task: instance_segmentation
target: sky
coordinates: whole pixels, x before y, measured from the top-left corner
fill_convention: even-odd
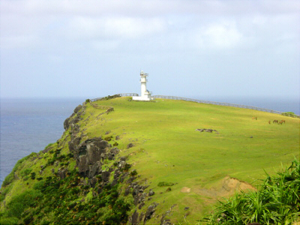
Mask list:
[[[78,97],[95,98],[120,93],[140,93],[140,74],[141,69],[149,74],[147,88],[155,95],[169,95],[185,97],[194,97],[205,100],[216,97],[263,97],[300,99],[300,0],[108,0],[0,0],[1,25],[0,30],[1,98],[33,98],[38,97],[61,98]]]

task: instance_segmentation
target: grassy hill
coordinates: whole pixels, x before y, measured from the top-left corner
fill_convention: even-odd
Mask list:
[[[81,142],[90,138],[100,137],[120,149],[119,157],[128,156],[128,161],[140,176],[135,180],[140,184],[148,186],[147,190],[151,189],[156,193],[145,204],[144,208],[131,210],[131,214],[135,211],[142,212],[153,203],[158,203],[156,210],[151,222],[159,225],[163,214],[165,219],[170,218],[171,222],[189,223],[193,224],[203,216],[211,211],[214,204],[218,199],[232,195],[237,190],[255,189],[265,175],[265,171],[272,175],[291,163],[294,158],[299,158],[299,127],[299,119],[253,110],[174,100],[159,99],[149,102],[141,102],[131,101],[131,97],[123,97],[106,100],[100,100],[92,103],[86,102],[84,108],[84,113],[78,123],[80,132],[76,135],[82,137]],[[6,205],[13,197],[33,188],[37,180],[28,179],[29,174],[33,172],[37,174],[49,158],[50,153],[36,153],[33,160],[25,159],[19,163],[22,167],[17,167],[2,187],[1,210],[5,211],[4,200]],[[57,143],[52,144],[47,147],[53,149],[61,147],[61,154],[69,154],[68,142],[72,134],[69,128]],[[43,173],[43,177],[50,176],[54,165],[49,165]],[[76,168],[75,160],[70,158],[67,168]],[[272,122],[274,120],[285,120],[284,124],[280,125]],[[200,131],[196,129],[212,129],[212,132]],[[107,113],[103,113],[112,106],[114,111]],[[257,120],[252,118],[257,116]],[[27,180],[23,178],[27,176]]]

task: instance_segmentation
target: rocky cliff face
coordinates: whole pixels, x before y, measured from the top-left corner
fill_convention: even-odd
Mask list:
[[[158,203],[154,203],[144,208],[146,202],[150,200],[155,193],[151,190],[147,190],[147,186],[140,184],[138,173],[127,161],[128,157],[119,155],[120,149],[111,145],[100,137],[88,137],[84,132],[85,128],[80,124],[85,113],[85,104],[76,107],[73,114],[64,121],[65,132],[61,139],[41,152],[20,162],[19,170],[14,171],[14,174],[22,174],[25,170],[27,174],[21,177],[15,176],[14,180],[2,187],[1,192],[2,223],[49,224],[49,223],[80,224],[84,223],[89,224],[145,224],[153,216]],[[25,185],[24,191],[10,197],[8,193],[13,189],[17,182],[21,185]],[[34,172],[34,165],[40,165],[39,173]],[[25,196],[35,196],[26,200]],[[134,146],[129,143],[128,148]]]
[[[93,188],[99,192],[106,186],[113,186],[121,184],[124,184],[125,189],[124,196],[132,196],[133,202],[132,208],[138,207],[141,210],[145,204],[145,201],[150,200],[154,193],[151,189],[149,192],[146,191],[147,187],[142,185],[135,181],[137,178],[137,173],[135,169],[129,172],[131,165],[126,162],[127,157],[118,157],[119,149],[111,146],[108,142],[98,137],[86,140],[81,142],[82,137],[78,137],[77,134],[81,132],[77,124],[80,120],[80,116],[84,114],[84,107],[79,106],[74,110],[74,114],[69,118],[65,120],[64,125],[65,129],[71,128],[71,132],[72,134],[71,139],[68,143],[69,149],[74,156],[79,175],[86,180],[86,184]],[[154,203],[144,210],[146,212],[139,214],[136,209],[133,214],[128,216],[128,222],[131,224],[142,224],[151,219],[158,203]],[[112,166],[108,168],[103,168],[106,160],[113,161]],[[127,147],[129,148],[133,146],[131,143]]]

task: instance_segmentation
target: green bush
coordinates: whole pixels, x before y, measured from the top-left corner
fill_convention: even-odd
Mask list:
[[[280,115],[282,115],[292,117],[297,117],[297,115],[293,112],[285,112]]]
[[[23,178],[31,173],[32,169],[31,168],[27,168],[20,171],[20,173],[22,178]]]
[[[130,172],[130,176],[136,176],[138,174],[136,170],[132,170],[134,171]]]
[[[7,175],[2,184],[3,188],[4,187],[10,184],[14,179],[14,172],[13,171],[8,175]]]
[[[29,190],[31,191],[26,191],[19,195],[13,197],[11,201],[8,203],[7,208],[8,209],[7,213],[8,217],[12,217],[21,218],[21,215],[26,208],[29,207],[35,206],[37,203],[35,202],[39,200],[38,199],[42,197],[42,195],[40,191],[36,190]]]
[[[33,172],[31,174],[31,179],[34,180],[36,175],[36,174],[37,173]]]
[[[10,185],[3,188],[2,189],[0,196],[0,202],[4,200],[7,193],[11,190],[13,185],[11,183]]]
[[[31,157],[36,156],[36,153],[32,152],[34,153],[32,153],[29,155],[19,160],[18,161],[11,172],[5,179],[2,184],[2,187],[6,186],[11,183],[14,179],[14,173],[16,172],[23,162]]]
[[[175,185],[175,183],[169,182],[159,182],[158,185],[160,187],[167,186],[171,186]]]
[[[114,137],[112,136],[107,136],[109,137],[105,137],[104,140],[107,141],[112,141],[110,140]]]
[[[45,181],[43,180],[40,181],[34,184],[33,188],[36,190],[43,190],[44,184],[45,186]]]
[[[1,224],[6,225],[13,225],[18,224],[18,221],[19,219],[15,217],[4,217],[0,216],[0,224],[3,225]]]

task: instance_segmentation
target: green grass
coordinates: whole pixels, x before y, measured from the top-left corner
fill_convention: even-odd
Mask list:
[[[193,223],[199,215],[209,211],[214,200],[207,200],[207,196],[198,195],[196,190],[200,188],[216,188],[216,184],[227,176],[233,177],[256,186],[264,175],[264,170],[273,175],[280,168],[281,164],[288,165],[295,157],[299,158],[299,119],[253,110],[180,101],[158,99],[154,102],[145,102],[127,101],[128,98],[119,98],[106,101],[100,101],[93,103],[103,106],[114,106],[115,112],[96,118],[98,114],[104,111],[87,106],[85,118],[90,117],[86,124],[88,134],[95,136],[102,136],[107,131],[111,131],[110,135],[114,136],[118,135],[122,138],[118,142],[123,155],[129,155],[134,167],[143,178],[147,178],[151,188],[157,193],[164,192],[155,196],[152,201],[165,203],[158,206],[157,213],[163,213],[168,207],[178,203],[191,207],[190,214],[187,218]],[[178,183],[172,187],[172,192],[164,193],[165,188],[156,186],[160,182],[167,182]],[[220,134],[195,131],[199,128],[214,129]],[[285,124],[281,125],[268,123],[274,120],[286,120]],[[183,218],[184,210],[178,206],[177,211],[178,217]],[[190,193],[181,193],[180,190],[184,187],[192,188]],[[126,150],[127,143],[133,143],[134,147]],[[252,117],[257,117],[257,120],[252,120]],[[114,139],[110,142],[114,144]]]

